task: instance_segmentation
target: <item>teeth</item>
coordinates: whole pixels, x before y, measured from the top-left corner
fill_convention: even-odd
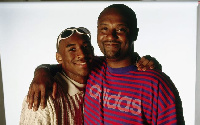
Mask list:
[[[108,43],[104,45],[111,45],[109,46],[114,45],[119,45],[116,43]]]
[[[78,64],[83,65],[87,63],[85,62],[84,63],[80,63]]]

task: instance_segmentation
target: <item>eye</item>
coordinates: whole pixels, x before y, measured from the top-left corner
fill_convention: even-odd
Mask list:
[[[107,27],[103,27],[102,26],[101,31],[105,31],[109,29]]]
[[[107,28],[109,27],[104,26],[100,26],[99,28],[98,26],[98,31],[102,33],[107,33],[109,29]]]
[[[70,48],[69,51],[76,51],[76,48]]]
[[[87,50],[88,49],[88,45],[84,45],[86,46],[83,46],[84,50]]]
[[[126,33],[127,32],[127,28],[122,27],[120,28],[119,28],[115,31],[118,33]]]
[[[88,43],[84,45],[83,48],[82,48],[86,55],[87,54],[91,54],[92,49],[92,45],[91,47],[90,43]]]
[[[129,32],[129,28],[125,25],[120,25],[116,28],[116,32],[120,34],[126,33]]]
[[[120,29],[119,30],[119,31],[123,32],[127,32],[125,31],[128,29],[122,28]]]
[[[93,48],[89,45],[85,45],[84,48],[85,51],[91,51],[91,48]]]

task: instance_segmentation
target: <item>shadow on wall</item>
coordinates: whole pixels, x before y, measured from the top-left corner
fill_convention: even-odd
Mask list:
[[[5,114],[4,101],[3,85],[2,75],[1,62],[1,57],[0,60],[0,124],[2,125],[6,125],[5,118]]]

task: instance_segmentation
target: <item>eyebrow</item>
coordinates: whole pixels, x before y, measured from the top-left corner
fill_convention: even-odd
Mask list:
[[[118,24],[118,26],[126,26],[127,27],[129,25],[125,24]]]
[[[102,24],[98,24],[101,25],[109,25],[105,23],[100,23]]]
[[[89,40],[86,40],[82,43],[85,44],[90,44]]]
[[[66,48],[67,46],[67,48],[73,46],[75,46],[75,44],[67,44]]]
[[[77,44],[67,44],[66,48],[67,47],[68,48],[72,46],[75,46]],[[86,41],[83,42],[83,44],[90,44],[90,42],[86,40]]]
[[[117,26],[126,26],[127,28],[128,25],[124,23],[125,24],[117,24]],[[101,24],[100,24],[97,26],[108,25],[110,24],[103,23]]]

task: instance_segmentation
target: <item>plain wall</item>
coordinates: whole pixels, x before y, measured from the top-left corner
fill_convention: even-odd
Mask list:
[[[197,43],[196,60],[197,58],[196,63],[196,87],[195,91],[196,89],[195,94],[196,92],[195,97],[195,101],[196,99],[195,104],[195,125],[199,125],[200,123],[200,64],[199,66],[200,62],[200,1],[198,6],[197,13],[197,18],[198,16],[197,23]]]
[[[28,91],[29,84],[31,83],[33,76],[34,69],[41,64],[55,64],[56,41],[57,37],[63,29],[74,26],[75,27],[83,26],[88,28],[92,34],[92,43],[95,49],[96,55],[102,55],[96,43],[96,30],[97,17],[104,7],[116,2],[17,2],[19,3],[12,2],[10,3],[0,3],[0,48],[2,67],[2,73],[4,92],[4,100],[6,119],[7,125],[19,124],[20,115],[22,102]],[[197,17],[197,2],[117,2],[118,3],[123,3],[134,9],[137,15],[138,21],[138,26],[140,29],[138,38],[135,42],[135,49],[141,56],[148,55],[155,57],[162,64],[164,72],[172,79],[179,91],[183,104],[186,125],[190,125],[194,124],[195,112],[195,97],[196,63],[196,39]]]

